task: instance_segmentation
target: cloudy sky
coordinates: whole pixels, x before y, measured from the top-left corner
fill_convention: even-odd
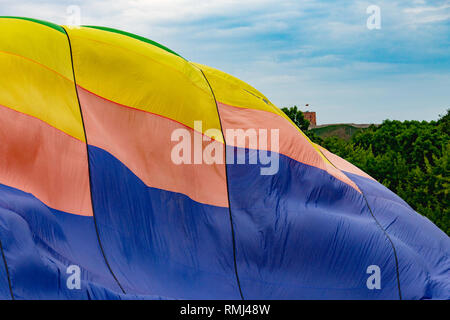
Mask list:
[[[132,32],[162,43],[189,60],[209,65],[239,77],[261,91],[279,107],[310,104],[309,109],[318,111],[318,123],[353,122],[359,123],[380,122],[386,118],[403,120],[407,119],[426,120],[436,119],[450,107],[450,0],[323,1],[303,0],[119,0],[112,1],[82,0],[0,0],[0,15],[26,16],[64,24],[70,23],[72,5],[78,6],[81,11],[81,24],[108,26]],[[369,15],[366,11],[371,4],[380,7],[381,29],[367,29]]]

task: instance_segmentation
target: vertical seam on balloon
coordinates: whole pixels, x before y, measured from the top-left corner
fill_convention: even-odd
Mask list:
[[[237,268],[236,253],[236,243],[231,208],[230,198],[228,182],[228,175],[227,164],[225,160],[225,170],[226,180],[227,194],[229,214],[231,230],[232,237],[233,257],[234,267],[236,279],[240,295],[242,300],[245,300],[242,291],[239,277]],[[213,90],[206,76],[203,71],[197,67],[199,69],[207,83],[210,89],[215,103],[219,121],[221,131],[224,142],[224,155],[226,160],[226,153],[227,147],[221,121],[220,114],[216,98]]]
[[[397,284],[398,288],[399,300],[402,300],[402,296],[401,291],[399,273],[398,258],[397,254],[396,249],[392,240],[387,232],[382,226],[376,218],[372,210],[364,193],[361,189],[360,186],[359,188],[367,206],[371,214],[371,215],[376,223],[383,232],[389,241],[392,247],[394,255],[396,267]]]
[[[326,159],[338,170],[346,176],[357,185],[360,190],[360,191],[372,217],[378,226],[383,232],[387,238],[391,245],[393,250],[396,268],[397,283],[399,298],[399,300],[402,300],[402,296],[401,292],[400,281],[399,273],[398,258],[396,250],[393,242],[386,230],[385,230],[376,218],[369,204],[364,192],[360,186],[354,181],[342,170],[338,168],[327,158],[325,154],[323,154]]]
[[[9,271],[8,266],[6,259],[6,257],[4,253],[3,246],[1,240],[0,241],[0,250],[2,255],[2,259],[4,264],[7,277],[9,289],[12,301],[13,300],[15,300],[13,293],[11,280]]]
[[[107,266],[111,274],[123,293],[126,294],[125,291],[112,270],[105,253],[100,237],[98,229],[93,201],[91,176],[90,161],[88,143],[87,135],[84,123],[83,113],[79,97],[78,92],[75,74],[74,68],[73,55],[71,43],[70,38],[65,28],[63,27],[65,33],[67,37],[69,46],[71,62],[73,75],[73,80],[77,99],[81,118],[83,130],[85,138],[86,149],[88,169],[90,194],[93,217],[93,219],[96,233],[98,242],[102,255]]]

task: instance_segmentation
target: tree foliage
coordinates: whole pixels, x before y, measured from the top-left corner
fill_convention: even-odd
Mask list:
[[[310,123],[307,119],[304,118],[303,112],[298,109],[297,106],[293,106],[295,107],[287,108],[282,108],[282,110],[299,128],[303,131],[307,131],[309,127]]]
[[[450,109],[436,121],[400,121],[386,120],[379,126],[371,126],[364,130],[359,131],[348,141],[335,137],[329,137],[322,139],[310,131],[305,132],[310,139],[357,166],[397,194],[418,212],[427,217],[450,236],[450,205],[449,200],[450,166],[449,162],[450,142]],[[295,114],[293,121],[297,123],[304,123],[301,119],[302,115],[296,109],[292,108],[286,114],[290,117]]]

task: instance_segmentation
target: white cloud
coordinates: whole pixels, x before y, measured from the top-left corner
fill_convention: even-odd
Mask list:
[[[431,12],[440,11],[450,8],[450,3],[445,4],[440,6],[426,6],[409,8],[405,8],[404,11],[404,12],[408,13],[419,14],[427,12]]]
[[[450,20],[450,2],[447,2],[441,5],[431,6],[408,7],[402,11],[407,15],[411,22],[411,24],[423,24],[439,22]]]

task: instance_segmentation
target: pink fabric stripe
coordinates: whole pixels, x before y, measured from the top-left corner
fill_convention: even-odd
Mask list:
[[[359,191],[355,183],[339,170],[326,162],[324,160],[313,146],[290,122],[282,117],[271,112],[260,110],[232,106],[218,102],[220,115],[227,145],[236,146],[236,141],[231,141],[226,133],[226,129],[244,129],[242,130],[255,129],[257,133],[261,129],[266,129],[269,143],[265,146],[258,146],[258,149],[263,150],[277,151],[272,144],[270,137],[270,130],[275,129],[279,129],[279,143],[278,152],[299,162],[325,170],[331,175]],[[250,147],[248,138],[244,147]]]
[[[172,148],[178,143],[171,141],[172,132],[179,128],[190,132],[192,147],[194,137],[202,139],[203,135],[184,125],[166,118],[136,109],[129,108],[102,98],[78,86],[79,96],[83,111],[88,143],[108,151],[125,165],[148,186],[160,189],[184,194],[196,201],[201,203],[224,207],[228,207],[224,160],[219,164],[175,164],[172,160],[171,156]],[[210,143],[223,150],[223,144],[214,140],[209,142],[203,142],[203,147]]]
[[[36,118],[0,105],[0,183],[13,187],[32,194],[48,206],[58,210],[79,215],[92,216],[92,209],[91,205],[88,167],[86,151],[86,145],[82,142]]]

